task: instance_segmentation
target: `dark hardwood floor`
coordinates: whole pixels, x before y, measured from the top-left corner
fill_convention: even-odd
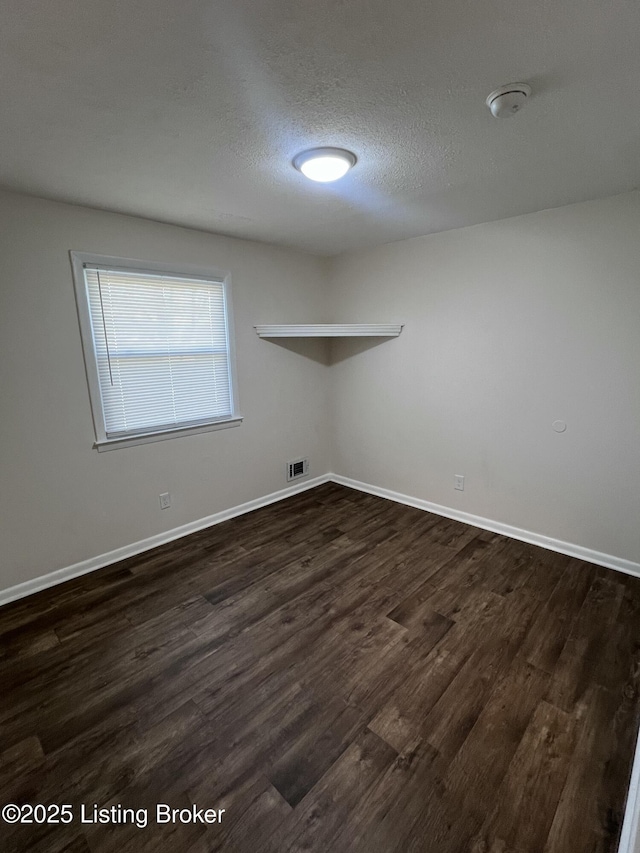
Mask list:
[[[378,853],[602,853],[616,849],[638,724],[640,656],[640,580],[341,487],[330,483],[0,609],[0,804],[72,804],[75,818],[68,825],[0,825],[0,850],[57,853],[148,851],[259,853],[294,851]],[[155,824],[155,804],[225,810],[220,823]],[[149,810],[148,825],[80,823],[82,803],[90,816],[94,806]]]

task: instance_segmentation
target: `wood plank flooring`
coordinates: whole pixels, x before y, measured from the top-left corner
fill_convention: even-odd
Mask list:
[[[72,804],[75,818],[67,825],[9,825],[0,821],[0,849],[9,853],[118,853],[150,851],[256,853],[311,851],[318,853],[601,853],[616,850],[638,724],[640,668],[640,580],[332,484],[328,484],[0,609],[0,804]],[[225,809],[221,822],[156,824],[154,804]],[[81,807],[148,809],[148,825],[80,823]]]

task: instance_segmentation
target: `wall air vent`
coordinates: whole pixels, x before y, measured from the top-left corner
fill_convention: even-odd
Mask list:
[[[295,480],[305,476],[308,474],[309,463],[307,458],[292,461],[287,463],[287,481]]]

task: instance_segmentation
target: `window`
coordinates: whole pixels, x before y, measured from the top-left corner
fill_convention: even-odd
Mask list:
[[[79,318],[96,435],[96,447],[100,450],[240,424],[242,419],[237,413],[232,352],[229,285],[228,276],[189,269],[178,271],[139,262],[72,253]]]

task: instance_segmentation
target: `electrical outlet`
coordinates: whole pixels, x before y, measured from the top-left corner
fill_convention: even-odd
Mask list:
[[[166,509],[171,507],[171,497],[170,493],[164,493],[159,495],[159,500],[161,509]]]
[[[464,475],[454,475],[454,489],[464,491]]]

